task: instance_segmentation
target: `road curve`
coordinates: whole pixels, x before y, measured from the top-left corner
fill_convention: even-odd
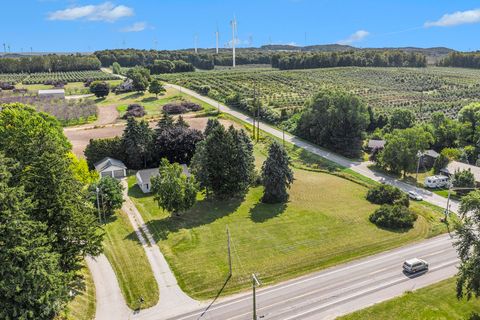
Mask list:
[[[452,276],[456,273],[458,260],[457,255],[449,235],[443,235],[422,242],[389,251],[328,269],[263,289],[257,289],[257,318],[262,319],[302,320],[311,319],[333,319],[338,316],[355,311],[402,294],[406,291],[420,288]],[[176,320],[211,319],[228,319],[235,320],[252,319],[252,299],[251,294],[245,294],[231,299],[227,299],[215,305],[201,318],[202,309],[172,318]],[[430,271],[413,276],[407,275],[402,272],[402,264],[405,259],[417,257],[427,260],[430,264]]]

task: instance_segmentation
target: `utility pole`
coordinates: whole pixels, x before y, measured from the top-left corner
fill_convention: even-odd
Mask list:
[[[417,153],[417,155],[418,159],[416,171],[415,183],[417,186],[418,176],[419,169],[421,158],[422,158],[422,154],[419,150]]]
[[[236,66],[236,55],[235,48],[237,25],[236,18],[234,15],[234,19],[231,21],[232,33],[232,58],[233,62],[232,65],[234,69]]]
[[[253,299],[253,320],[257,320],[256,307],[256,288],[257,284],[259,287],[261,284],[255,274],[252,274],[252,281]]]
[[[99,220],[101,223],[101,213],[100,206],[99,191],[100,191],[98,187],[96,187],[96,191],[97,205]]]
[[[228,257],[229,269],[229,277],[233,276],[232,275],[232,267],[231,254],[230,239],[230,235],[229,231],[228,226],[226,226],[227,240]]]

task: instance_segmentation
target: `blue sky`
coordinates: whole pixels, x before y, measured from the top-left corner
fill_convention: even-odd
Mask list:
[[[235,13],[238,23],[238,46],[258,46],[269,43],[302,45],[336,43],[343,43],[361,47],[417,46],[421,47],[444,46],[460,50],[480,50],[480,2],[463,0],[399,0],[395,1],[323,0],[246,0],[239,1],[201,0],[117,0],[107,1],[85,0],[70,1],[52,0],[19,0],[2,2],[0,13],[0,50],[3,51],[3,42],[10,46],[11,52],[32,51],[90,51],[108,48],[132,47],[146,49],[173,49],[193,47],[194,37],[198,37],[198,47],[214,47],[217,25],[220,35],[220,47],[228,46],[231,39],[230,21]]]

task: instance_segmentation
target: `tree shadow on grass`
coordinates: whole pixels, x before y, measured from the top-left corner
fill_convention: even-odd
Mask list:
[[[182,229],[189,229],[200,226],[210,224],[216,220],[231,214],[237,210],[244,200],[244,198],[236,198],[225,200],[211,199],[207,198],[197,202],[193,208],[177,216],[169,216],[162,219],[152,220],[146,223],[148,227],[152,232],[156,241],[165,240],[171,232],[176,232]]]
[[[137,92],[130,94],[119,99],[122,100],[135,99],[140,97],[144,95],[144,93],[142,92]]]
[[[287,207],[286,203],[269,204],[258,202],[250,211],[250,217],[252,221],[258,223],[262,223],[266,221],[276,217],[283,213]]]
[[[150,97],[144,98],[140,101],[142,102],[149,102],[156,101],[159,99],[154,96],[153,97]]]

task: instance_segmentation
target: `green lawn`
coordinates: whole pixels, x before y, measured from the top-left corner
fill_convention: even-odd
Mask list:
[[[401,320],[424,320],[429,319],[433,320],[454,319],[467,319],[473,312],[480,313],[480,299],[474,299],[470,301],[456,299],[455,290],[455,279],[452,278],[416,291],[407,293],[402,296],[373,306],[340,318],[342,320],[350,320],[369,319],[374,320],[378,319]]]
[[[394,232],[381,229],[370,223],[367,218],[376,207],[365,200],[367,188],[361,185],[331,174],[295,169],[295,181],[290,192],[290,201],[285,205],[268,205],[260,203],[262,187],[251,188],[245,198],[226,201],[205,200],[201,195],[197,204],[180,218],[171,216],[157,207],[152,197],[143,195],[135,183],[135,177],[129,177],[130,195],[140,211],[177,277],[179,284],[188,294],[201,299],[213,297],[221,287],[228,273],[226,239],[226,225],[230,230],[232,238],[233,276],[223,293],[231,293],[250,287],[250,273],[257,272],[264,283],[268,284],[399,246],[444,232],[446,228],[439,222],[441,215],[440,211],[419,203],[412,204],[412,208],[420,214],[414,228],[407,232]]]
[[[105,229],[106,233],[104,243],[104,252],[111,264],[115,272],[123,294],[129,307],[136,310],[139,306],[139,299],[143,296],[144,302],[140,308],[146,308],[154,305],[158,302],[159,296],[159,292],[157,284],[144,250],[140,243],[126,214],[119,210],[116,215],[105,225]]]
[[[162,106],[168,103],[183,100],[194,102],[202,106],[204,112],[213,111],[215,108],[204,102],[172,88],[167,88],[167,91],[163,94],[158,96],[158,98],[153,94],[147,92],[141,93],[132,92],[116,95],[112,93],[105,99],[98,99],[98,103],[100,106],[105,105],[116,105],[121,117],[125,113],[129,104],[137,103],[144,107],[147,114],[146,117],[158,117],[162,111]]]
[[[82,270],[81,274],[83,275],[84,279],[84,287],[67,306],[65,311],[57,319],[74,320],[90,320],[94,319],[95,315],[95,288],[93,280],[88,268],[85,266]]]

